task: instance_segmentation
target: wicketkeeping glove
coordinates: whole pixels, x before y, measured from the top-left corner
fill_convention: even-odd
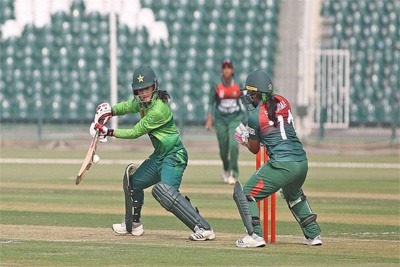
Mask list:
[[[112,111],[112,109],[109,103],[102,103],[96,108],[96,112],[94,120],[95,123],[103,123],[108,121],[113,116]]]
[[[248,131],[245,126],[241,123],[237,128],[236,126],[234,137],[237,142],[242,145],[247,147],[248,145],[249,132]]]

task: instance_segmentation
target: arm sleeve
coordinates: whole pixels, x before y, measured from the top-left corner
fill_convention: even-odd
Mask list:
[[[247,105],[244,105],[242,100],[240,97],[239,101],[239,105],[242,113],[243,113],[244,117],[242,122],[244,125],[248,124],[249,116],[249,112],[246,106]]]
[[[118,116],[133,113],[138,113],[140,109],[138,104],[137,101],[133,100],[126,100],[128,101],[121,102],[113,106],[112,105],[113,115]]]
[[[259,130],[258,117],[251,114],[254,116],[249,116],[248,120],[248,124],[249,138],[253,140],[259,140]]]
[[[211,90],[210,88],[209,99],[209,104],[208,113],[214,114],[216,103],[216,92],[215,90],[216,86],[212,85]]]
[[[127,139],[135,139],[155,129],[160,127],[165,124],[168,120],[169,118],[164,115],[161,112],[157,111],[152,111],[147,114],[131,129],[115,129],[114,131],[114,135],[116,138]]]

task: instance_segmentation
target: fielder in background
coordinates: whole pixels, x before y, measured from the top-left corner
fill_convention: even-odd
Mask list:
[[[262,229],[260,225],[259,214],[256,202],[260,201],[281,189],[281,195],[286,201],[290,210],[299,224],[304,234],[303,244],[312,246],[321,245],[320,229],[316,221],[317,217],[311,209],[306,197],[303,192],[302,187],[307,175],[308,165],[306,154],[295,132],[290,104],[283,96],[273,93],[273,86],[270,78],[265,72],[258,70],[249,74],[247,78],[244,91],[243,102],[251,112],[249,116],[248,126],[241,125],[236,128],[235,138],[239,143],[247,147],[251,153],[257,154],[261,144],[267,147],[269,159],[261,168],[252,175],[243,188],[239,182],[235,184],[233,196],[248,234],[242,239],[236,240],[236,247],[260,247],[265,246]]]
[[[223,170],[222,179],[224,183],[234,184],[239,175],[238,164],[238,146],[233,137],[236,126],[240,124],[244,117],[240,102],[241,91],[239,85],[234,80],[234,71],[233,64],[229,59],[225,59],[221,64],[222,72],[222,76],[220,82],[211,91],[209,98],[209,110],[205,126],[208,131],[213,127],[213,119],[219,145],[220,155],[223,165]]]
[[[148,66],[142,66],[134,71],[132,86],[134,98],[117,104],[112,107],[106,102],[98,106],[94,121],[90,127],[90,131],[93,137],[97,129],[103,138],[110,136],[125,139],[135,139],[147,133],[155,150],[138,168],[132,164],[127,166],[123,180],[123,187],[125,195],[125,222],[113,224],[112,229],[119,234],[131,234],[139,237],[144,231],[141,221],[141,211],[144,199],[144,189],[153,185],[152,194],[157,201],[167,210],[171,212],[194,232],[188,237],[192,240],[196,241],[213,240],[215,235],[209,223],[201,216],[196,208],[192,206],[188,198],[178,192],[182,179],[183,173],[187,165],[188,157],[187,152],[181,140],[180,135],[174,121],[172,112],[168,105],[169,94],[165,91],[159,90],[156,76],[153,70]],[[120,116],[129,113],[140,113],[141,117],[140,121],[130,129],[109,129],[98,122],[113,116]]]

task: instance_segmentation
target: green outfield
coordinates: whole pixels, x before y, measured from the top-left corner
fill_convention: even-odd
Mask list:
[[[240,249],[235,247],[234,242],[245,234],[244,229],[232,198],[232,187],[220,183],[220,166],[191,165],[190,160],[180,191],[189,195],[192,201],[213,226],[217,236],[216,241],[202,242],[192,242],[188,240],[189,231],[184,224],[168,213],[153,199],[148,189],[142,215],[146,233],[142,237],[118,236],[111,229],[111,224],[122,221],[123,211],[122,175],[125,166],[121,164],[100,164],[93,167],[79,186],[75,186],[75,178],[80,165],[72,163],[47,164],[37,163],[1,163],[0,247],[0,265],[51,266],[83,265],[88,266],[116,265],[121,266],[193,266],[198,265],[261,266],[294,265],[299,266],[396,265],[400,264],[400,223],[399,168],[363,168],[311,167],[304,189],[314,210],[318,215],[324,244],[320,247],[308,247],[300,244],[302,237],[299,227],[281,198],[277,197],[277,243],[256,249]],[[1,148],[1,158],[72,159],[83,160],[86,151],[21,149]],[[399,162],[399,156],[343,155],[309,154],[310,162],[359,163],[388,163],[395,167]],[[125,159],[144,160],[148,153],[142,152],[129,152],[101,151],[101,159]],[[216,153],[202,153],[189,150],[191,159],[219,159]],[[254,166],[241,166],[241,181],[253,172]],[[249,154],[241,153],[240,160],[250,162],[254,158]]]

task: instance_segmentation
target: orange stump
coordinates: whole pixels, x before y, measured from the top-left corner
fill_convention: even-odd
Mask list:
[[[260,220],[262,224],[265,238],[266,242],[276,243],[276,194],[274,193],[269,197],[265,198],[263,201],[257,202],[258,207],[260,216]],[[256,169],[260,169],[261,165],[268,161],[267,148],[262,146],[256,156]],[[261,202],[262,204],[262,211],[261,208]],[[269,208],[270,205],[270,210]]]

